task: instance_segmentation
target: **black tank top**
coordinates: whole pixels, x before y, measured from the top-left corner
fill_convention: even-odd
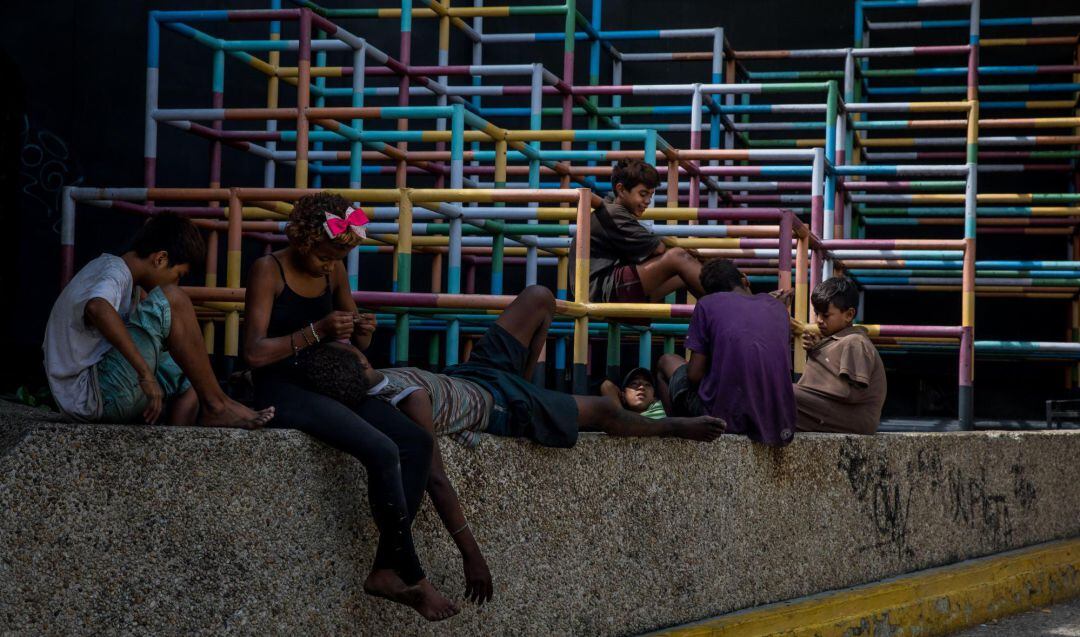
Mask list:
[[[280,271],[283,283],[283,290],[274,300],[267,330],[267,337],[277,337],[287,335],[318,321],[334,310],[334,306],[329,277],[326,277],[326,287],[323,293],[316,297],[305,297],[292,290],[288,284],[283,266],[276,256],[271,254]]]

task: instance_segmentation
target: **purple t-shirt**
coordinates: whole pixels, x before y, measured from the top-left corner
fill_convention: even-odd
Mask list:
[[[796,410],[791,374],[790,328],[788,313],[784,305],[767,294],[745,295],[733,292],[722,292],[708,295],[698,300],[690,322],[686,347],[696,353],[709,356],[709,367],[698,388],[698,394],[707,413],[727,421],[727,432],[745,434],[753,440],[770,445],[784,445],[791,441],[795,430]]]

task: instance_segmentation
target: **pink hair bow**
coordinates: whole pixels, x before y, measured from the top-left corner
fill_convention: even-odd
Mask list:
[[[343,218],[328,212],[324,212],[326,219],[323,226],[329,237],[333,239],[350,230],[358,236],[362,238],[366,238],[366,231],[364,227],[369,221],[369,219],[361,208],[356,208],[348,207]]]

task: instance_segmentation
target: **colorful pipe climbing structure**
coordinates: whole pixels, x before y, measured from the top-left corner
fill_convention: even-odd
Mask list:
[[[883,352],[956,353],[960,424],[973,427],[973,372],[975,355],[1080,360],[1080,238],[1080,109],[1080,16],[982,16],[979,0],[856,0],[852,46],[810,50],[733,49],[723,28],[604,30],[602,1],[492,6],[421,0],[375,8],[329,9],[310,2],[271,2],[264,10],[152,11],[148,19],[144,183],[142,188],[69,188],[63,202],[62,267],[65,282],[74,270],[75,213],[100,207],[143,216],[169,210],[189,216],[206,230],[210,245],[204,285],[192,288],[212,351],[223,322],[222,354],[237,357],[243,304],[241,251],[281,244],[290,204],[306,193],[333,189],[371,212],[370,236],[347,260],[357,303],[378,312],[381,325],[393,330],[394,363],[452,364],[468,354],[472,341],[510,300],[503,273],[522,268],[526,285],[554,269],[558,316],[549,335],[556,387],[585,391],[591,340],[607,340],[606,367],[618,367],[624,343],[637,341],[640,364],[650,365],[655,342],[671,353],[685,334],[694,299],[669,296],[663,304],[593,304],[587,299],[588,241],[570,242],[588,234],[590,209],[608,190],[613,161],[636,156],[657,166],[663,182],[645,218],[667,244],[734,259],[756,284],[795,289],[794,317],[810,321],[809,289],[835,272],[857,279],[871,303],[879,291],[939,292],[956,305],[958,325],[867,325]],[[1060,342],[975,341],[975,298],[1069,299],[1072,331]],[[211,104],[160,104],[161,58],[194,43],[212,51]],[[209,153],[206,183],[183,188],[158,188],[158,142],[164,126],[207,140]],[[1062,251],[1047,260],[976,260],[977,238],[983,235],[1059,236]],[[413,65],[413,20],[437,21],[437,64]],[[227,90],[228,73],[260,73],[266,80],[265,107]],[[983,65],[980,55],[1004,58],[1027,48],[1061,55],[1055,65]],[[262,163],[262,184],[223,184],[221,165],[228,161]],[[622,77],[650,63],[664,65],[671,84],[625,84]],[[392,258],[391,282],[361,277],[362,261]],[[1062,183],[1057,192],[997,192],[999,183]],[[230,23],[256,23],[266,28],[262,39],[227,39]],[[364,34],[401,30],[395,54],[376,48]],[[472,48],[469,64],[450,64],[451,38],[464,38]],[[503,19],[551,31],[512,32],[490,27]],[[561,45],[561,69],[536,62]],[[430,276],[413,271],[414,254],[431,262]],[[575,77],[575,58],[588,56],[588,76]],[[221,235],[225,237],[224,286],[218,278]],[[516,63],[484,64],[493,49]],[[570,299],[569,258],[580,261]],[[805,355],[796,342],[792,363],[800,371]],[[418,339],[428,344],[424,357],[409,348]],[[491,275],[478,290],[477,271]]]

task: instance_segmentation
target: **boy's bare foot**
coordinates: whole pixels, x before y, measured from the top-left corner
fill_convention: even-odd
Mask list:
[[[384,598],[408,606],[416,611],[429,621],[441,621],[456,615],[459,611],[458,607],[450,600],[437,591],[426,578],[422,579],[414,586],[406,586],[397,574],[388,569],[378,569],[371,572],[364,584],[364,590],[367,594]]]
[[[247,429],[258,429],[264,426],[274,417],[275,411],[273,406],[259,411],[255,411],[234,400],[226,398],[225,401],[216,406],[205,405],[200,425],[212,427],[231,427]]]
[[[665,418],[663,422],[669,426],[672,436],[693,440],[706,442],[716,440],[726,430],[726,424],[723,419],[707,416],[690,418],[676,417]]]

